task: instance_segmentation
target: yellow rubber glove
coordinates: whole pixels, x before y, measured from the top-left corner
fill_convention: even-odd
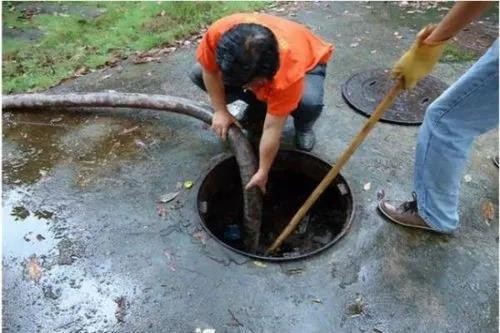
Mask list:
[[[447,41],[444,41],[432,44],[424,43],[424,40],[432,33],[435,28],[435,25],[429,25],[425,27],[418,33],[415,41],[411,47],[398,61],[394,66],[392,70],[392,76],[395,78],[402,78],[404,82],[404,89],[409,89],[414,87],[418,81],[430,73],[442,54]]]

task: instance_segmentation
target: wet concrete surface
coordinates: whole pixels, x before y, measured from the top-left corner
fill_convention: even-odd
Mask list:
[[[356,214],[351,231],[332,248],[310,259],[278,264],[258,263],[226,249],[202,231],[195,208],[196,185],[214,157],[229,150],[199,121],[178,115],[142,110],[96,110],[92,111],[3,114],[3,328],[5,332],[204,332],[276,332],[497,332],[498,325],[498,171],[489,158],[498,153],[498,136],[495,130],[476,140],[460,196],[461,229],[453,236],[442,236],[400,228],[385,221],[376,211],[377,194],[384,188],[387,197],[410,198],[415,142],[418,128],[379,123],[342,172],[350,185],[356,199]],[[410,44],[416,31],[410,20],[395,23],[394,12],[374,3],[301,3],[290,18],[305,23],[336,45],[335,59],[329,64],[325,96],[325,110],[316,126],[318,142],[313,152],[333,163],[367,119],[349,108],[341,97],[340,85],[353,74],[364,69],[390,66]],[[208,100],[186,77],[193,60],[194,46],[188,46],[156,62],[135,65],[128,62],[72,80],[50,90],[54,93],[97,91],[163,93],[204,101]],[[450,85],[472,62],[439,64],[434,74]],[[181,190],[174,202],[158,204],[159,196],[176,190],[185,179],[194,181],[195,187]],[[293,126],[287,125],[282,145],[289,148],[293,140]],[[493,221],[486,220],[483,208],[490,201],[495,211]]]

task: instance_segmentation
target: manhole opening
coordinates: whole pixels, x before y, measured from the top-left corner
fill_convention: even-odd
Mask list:
[[[285,241],[278,252],[272,255],[263,256],[265,251],[285,227],[301,205],[331,168],[329,164],[308,153],[296,151],[280,151],[271,170],[264,202],[260,244],[257,254],[245,252],[242,241],[244,236],[242,224],[243,208],[241,181],[235,157],[228,157],[220,162],[208,172],[200,186],[197,201],[197,206],[204,228],[219,242],[237,252],[256,258],[271,260],[285,260],[301,258],[317,253],[331,246],[346,233],[353,217],[353,201],[351,192],[343,177],[339,175],[334,182],[323,194],[290,237]]]

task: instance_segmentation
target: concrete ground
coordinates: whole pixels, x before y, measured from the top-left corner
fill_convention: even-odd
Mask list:
[[[454,236],[440,236],[402,228],[385,221],[376,211],[377,193],[384,188],[387,197],[410,198],[415,144],[418,128],[379,123],[342,172],[356,197],[356,214],[350,232],[332,248],[309,259],[279,264],[261,264],[225,249],[202,231],[194,206],[196,189],[183,189],[175,201],[161,206],[156,202],[163,193],[175,191],[180,181],[193,180],[196,185],[214,157],[229,150],[203,123],[183,116],[143,110],[119,110],[111,114],[104,110],[75,114],[59,112],[3,114],[3,329],[7,332],[407,332],[498,332],[498,171],[489,158],[498,153],[498,136],[495,130],[476,140],[460,195],[460,228]],[[392,4],[358,2],[300,3],[278,14],[302,22],[336,45],[335,59],[329,64],[325,92],[325,110],[316,126],[318,142],[313,152],[333,163],[367,119],[351,110],[342,99],[339,86],[352,74],[365,69],[390,66],[411,43],[417,28],[427,21],[424,13],[409,14]],[[206,97],[191,84],[186,75],[193,61],[194,45],[189,45],[155,62],[139,64],[128,62],[75,79],[50,90],[54,93],[100,91],[160,93],[206,101]],[[434,74],[451,85],[469,66],[471,62],[439,64]],[[294,129],[287,127],[283,146],[290,146]],[[492,222],[485,218],[493,212]]]

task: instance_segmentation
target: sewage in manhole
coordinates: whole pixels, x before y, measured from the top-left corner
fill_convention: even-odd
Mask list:
[[[427,107],[448,87],[446,83],[433,76],[426,76],[411,90],[402,92],[396,99],[394,103],[384,114],[380,120],[386,122],[407,125],[419,125],[422,123]],[[347,103],[351,106],[358,112],[369,117],[394,83],[390,76],[390,69],[376,69],[374,70],[368,70],[352,75],[342,86],[342,94]]]
[[[347,232],[353,216],[353,200],[351,192],[344,178],[340,175],[323,194],[292,234],[282,245],[279,251],[273,255],[263,256],[265,251],[285,227],[296,212],[330,169],[330,165],[312,154],[298,151],[282,150],[278,154],[271,170],[264,200],[260,244],[257,254],[245,252],[243,245],[243,229],[242,225],[243,203],[241,181],[235,157],[228,157],[217,163],[207,174],[198,189],[197,208],[205,229],[217,240],[234,251],[256,258],[271,260],[284,260],[302,258],[319,252],[331,246]]]

